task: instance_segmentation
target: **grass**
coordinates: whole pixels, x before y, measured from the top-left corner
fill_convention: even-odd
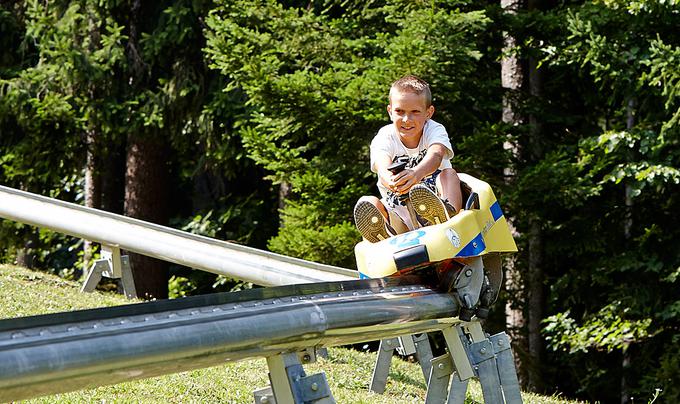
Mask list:
[[[268,385],[266,360],[257,359],[131,382],[27,400],[26,403],[108,403],[112,402],[121,403],[253,403],[253,390]],[[325,371],[333,395],[338,403],[379,403],[400,404],[424,402],[426,387],[420,368],[415,364],[393,358],[385,394],[381,395],[368,392],[367,387],[370,380],[375,357],[375,353],[365,353],[343,348],[329,348],[329,359],[305,366],[307,375]],[[131,303],[122,296],[98,292],[85,294],[79,292],[80,284],[62,279],[48,274],[14,266],[0,264],[0,319]],[[524,403],[556,404],[575,403],[555,396],[549,397],[523,393]],[[467,403],[479,403],[483,402],[481,390],[477,382],[473,381],[468,388]]]

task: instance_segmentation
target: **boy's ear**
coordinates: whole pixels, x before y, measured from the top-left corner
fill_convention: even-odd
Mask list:
[[[435,111],[435,109],[433,105],[430,105],[427,110],[427,117],[428,119],[432,118],[433,115]]]
[[[387,107],[388,116],[391,118],[391,112],[392,114],[391,108],[392,110],[391,105],[392,104],[388,104]]]

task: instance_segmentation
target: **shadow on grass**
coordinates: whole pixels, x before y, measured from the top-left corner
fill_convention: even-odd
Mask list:
[[[419,379],[417,380],[405,373],[400,371],[389,371],[389,379],[392,379],[393,381],[411,385],[415,387],[423,389],[428,389],[424,379]]]

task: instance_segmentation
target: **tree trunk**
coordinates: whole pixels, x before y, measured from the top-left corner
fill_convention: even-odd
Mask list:
[[[15,263],[16,265],[27,268],[32,269],[34,265],[35,256],[33,252],[37,243],[37,236],[34,231],[29,233],[23,247],[16,250]]]
[[[111,142],[107,144],[106,151],[101,166],[101,209],[110,212],[118,214],[124,214],[124,208],[125,180],[126,166],[126,144],[124,140],[117,144]]]
[[[543,235],[542,220],[536,217],[529,217],[529,223],[528,246],[529,264],[526,290],[527,294],[527,307],[528,321],[527,325],[529,354],[532,365],[528,370],[527,388],[531,391],[539,392],[543,390],[542,371],[541,371],[543,352],[543,340],[541,334],[541,322],[543,318],[544,297],[543,242]],[[530,136],[528,144],[529,160],[533,162],[538,162],[543,158],[542,135],[542,125],[537,115],[533,114],[529,118],[529,132]],[[533,102],[539,102],[542,90],[542,81],[541,74],[537,67],[537,60],[530,56],[528,65],[529,71],[529,84],[530,96]],[[529,9],[536,8],[538,0],[529,0]]]
[[[132,126],[127,137],[124,212],[126,216],[164,225],[168,222],[168,172],[165,158],[166,144],[160,134],[148,129],[143,132],[144,128]],[[150,80],[150,69],[142,58],[140,39],[149,18],[149,10],[155,6],[153,2],[143,2],[139,0],[133,0],[127,3],[129,10],[127,58],[128,66],[128,82],[133,95],[144,91]],[[129,257],[137,294],[140,298],[168,298],[168,263],[137,254],[129,253]]]
[[[526,387],[527,383],[526,365],[527,361],[528,345],[524,332],[526,321],[524,310],[526,304],[524,288],[525,279],[523,279],[522,272],[517,266],[515,260],[511,259],[506,263],[505,280],[505,286],[508,293],[508,300],[505,307],[506,319],[506,327],[512,341],[518,375],[521,385]],[[516,53],[517,41],[513,35],[504,31],[503,36],[504,41],[501,62],[501,84],[505,91],[503,99],[502,122],[517,126],[523,124],[523,119],[519,110],[518,98],[524,79],[524,72],[519,58]],[[515,15],[521,6],[521,0],[501,0],[501,6],[507,14]],[[515,158],[519,157],[520,151],[517,143],[508,141],[503,145]],[[506,167],[505,171],[506,181],[511,184],[514,182],[516,173],[514,167]],[[514,218],[508,218],[511,229],[516,239],[519,235],[512,223]]]
[[[84,195],[85,193],[85,206],[97,209],[101,209],[101,165],[98,156],[101,151],[99,144],[98,134],[96,130],[92,129],[88,129],[85,134],[86,140],[86,158]],[[84,240],[83,249],[84,249],[83,264],[83,274],[86,274],[90,267],[92,244],[89,240]]]
[[[622,368],[620,385],[621,393],[621,404],[628,404],[632,401],[630,395],[630,384],[627,377],[632,364],[631,349],[632,342],[624,342],[622,352]],[[624,234],[626,241],[629,241],[632,235],[633,220],[632,215],[634,205],[633,196],[633,187],[627,180],[625,183],[625,190],[624,201],[625,205]],[[627,113],[626,126],[627,130],[631,131],[635,125],[635,113],[636,101],[634,97],[629,97],[626,107],[626,115]],[[632,156],[629,156],[629,160],[632,160]]]
[[[19,266],[31,269],[34,267],[35,256],[34,251],[38,243],[38,230],[30,226],[25,226],[26,232],[24,238],[23,245],[21,248],[17,248],[14,263]],[[18,188],[23,191],[32,192],[29,188],[22,183]]]
[[[285,208],[287,199],[289,198],[292,190],[291,184],[287,181],[283,181],[279,186],[278,201],[278,207],[280,210]]]
[[[169,185],[167,181],[169,175],[165,158],[166,145],[160,136],[143,136],[130,134],[128,138],[125,183],[125,215],[154,223],[165,225],[168,220],[168,193]],[[138,296],[144,298],[168,298],[168,262],[158,260],[137,254],[129,253],[133,275]]]

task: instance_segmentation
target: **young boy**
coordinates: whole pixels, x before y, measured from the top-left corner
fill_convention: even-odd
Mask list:
[[[381,128],[371,143],[370,150],[371,170],[378,174],[378,186],[382,199],[367,195],[360,198],[354,209],[355,222],[362,236],[370,242],[377,242],[397,234],[425,225],[443,223],[461,209],[462,201],[459,179],[450,162],[453,152],[445,127],[431,119],[434,112],[429,84],[415,76],[408,75],[394,82],[390,89],[387,110],[392,123]],[[406,167],[401,172],[393,173],[388,169],[394,162],[406,161]],[[407,204],[409,198],[412,208],[411,213]],[[417,223],[413,223],[412,217],[416,217]]]

